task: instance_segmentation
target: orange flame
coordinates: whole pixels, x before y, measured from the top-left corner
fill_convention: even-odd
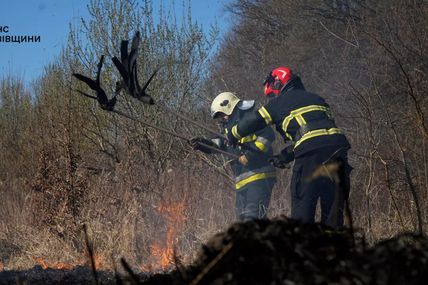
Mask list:
[[[34,258],[34,259],[36,262],[38,264],[45,270],[49,268],[54,269],[64,270],[68,270],[74,267],[72,264],[61,262],[56,263],[52,264],[47,263],[47,261],[46,261],[41,258]]]
[[[49,268],[51,269],[68,270],[72,269],[73,267],[81,265],[85,265],[90,266],[88,261],[87,258],[83,258],[79,261],[74,264],[61,262],[53,263],[49,263],[45,260],[41,258],[36,257],[32,257],[38,265],[39,265],[45,270]],[[96,255],[94,256],[95,266],[97,270],[105,267],[105,259],[103,255]],[[2,263],[0,261],[0,271],[2,271],[2,266],[1,268]]]
[[[153,244],[149,247],[152,258],[152,262],[141,265],[141,271],[150,272],[156,270],[165,270],[171,267],[174,263],[174,249],[178,242],[177,234],[181,231],[186,218],[184,213],[185,209],[183,202],[179,203],[162,204],[155,208],[160,215],[165,222],[166,229],[165,238]],[[88,259],[87,257],[80,261],[73,264],[61,262],[55,263],[48,263],[45,259],[33,257],[36,263],[40,265],[44,269],[49,269],[47,268],[68,270],[79,265],[89,265]],[[94,255],[95,266],[97,270],[105,267],[106,265],[104,255]],[[3,270],[4,266],[0,261],[0,271]]]
[[[0,271],[3,271],[4,270],[4,266],[3,262],[0,261]]]
[[[178,243],[177,234],[181,229],[186,219],[184,212],[185,208],[184,203],[179,203],[167,205],[159,205],[156,209],[162,216],[166,223],[166,235],[164,241],[155,243],[150,246],[150,251],[151,255],[155,261],[155,264],[147,265],[142,265],[140,270],[147,271],[151,271],[156,268],[160,269],[165,270],[173,265],[174,261],[174,246]]]
[[[49,267],[47,263],[41,258],[34,258],[35,260],[44,270],[48,268]]]
[[[103,255],[95,255],[94,257],[95,267],[97,270],[103,268],[105,264],[105,259]]]
[[[166,247],[166,248],[159,246],[161,245],[155,244],[151,246],[150,247],[152,256],[156,257],[158,260],[159,265],[164,271],[168,266],[173,264],[173,248],[171,248],[172,244],[167,242]]]
[[[67,263],[60,262],[51,266],[48,266],[51,268],[63,270],[68,270],[74,267],[72,265]]]

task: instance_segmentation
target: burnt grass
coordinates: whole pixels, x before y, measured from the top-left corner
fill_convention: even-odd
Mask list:
[[[282,217],[275,219],[233,224],[229,229],[212,237],[202,248],[193,264],[184,266],[177,262],[174,270],[167,272],[149,275],[128,270],[126,275],[118,276],[111,272],[97,272],[98,284],[269,284],[401,284],[428,284],[428,239],[411,233],[402,234],[390,239],[379,242],[373,246],[367,247],[362,238],[355,238],[349,230],[336,231],[319,224],[305,224]],[[0,272],[0,284],[96,284],[92,271],[87,267],[78,267],[71,270],[43,270],[38,266],[25,271],[8,271]]]

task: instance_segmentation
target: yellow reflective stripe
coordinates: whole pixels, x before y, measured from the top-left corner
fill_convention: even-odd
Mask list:
[[[252,142],[254,142],[255,146],[260,150],[264,152],[268,149],[267,148],[265,144],[262,142],[257,140],[261,138],[259,138],[254,134],[253,134],[240,139],[239,142],[242,144]]]
[[[236,125],[232,127],[231,131],[233,136],[238,139],[241,139],[241,137],[237,131],[237,125]]]
[[[271,124],[272,123],[272,119],[271,116],[265,108],[266,107],[261,107],[258,111],[259,113],[265,121],[267,125]]]
[[[240,139],[239,141],[241,144],[244,143],[255,141],[257,138],[258,137],[254,134],[252,135],[250,135]]]
[[[261,143],[263,142],[257,141],[256,140],[255,145],[256,147],[263,152],[267,151],[266,150],[266,148],[265,144]]]
[[[282,128],[285,133],[287,133],[288,126],[292,119],[296,118],[297,123],[301,126],[302,124],[306,124],[306,122],[302,115],[302,114],[313,111],[322,111],[326,112],[328,117],[330,117],[331,116],[329,108],[324,106],[316,105],[310,105],[300,108],[296,109],[290,112],[290,116],[289,114],[284,120],[282,124]],[[291,136],[286,136],[291,139]]]
[[[340,129],[336,128],[332,128],[330,129],[322,129],[318,130],[310,131],[302,136],[302,138],[298,141],[296,143],[294,147],[294,149],[298,147],[302,142],[308,139],[319,136],[327,135],[340,134],[342,133]]]
[[[272,173],[259,173],[242,180],[235,184],[236,191],[248,184],[255,181],[268,178],[276,177],[276,173],[274,172],[270,172]]]
[[[287,133],[288,126],[290,122],[293,118],[290,114],[289,116],[287,116],[284,120],[282,124],[282,127],[283,131],[288,135],[286,136],[290,138],[290,141],[291,139],[292,141],[291,136],[290,137]]]
[[[285,136],[291,141],[293,140],[292,136],[290,134],[286,133],[285,132]]]
[[[304,119],[302,115],[299,115],[295,117],[296,120],[300,127],[301,126],[303,125],[306,124],[306,120]]]

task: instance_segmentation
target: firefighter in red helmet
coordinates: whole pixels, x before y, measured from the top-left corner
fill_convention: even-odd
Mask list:
[[[321,208],[321,223],[337,228],[343,227],[344,205],[349,195],[349,175],[352,168],[348,164],[347,153],[350,145],[346,137],[336,124],[331,113],[330,107],[323,98],[316,94],[306,91],[299,76],[295,75],[289,68],[279,67],[272,70],[267,76],[264,82],[264,95],[271,99],[268,103],[250,116],[231,127],[228,133],[229,143],[236,144],[240,138],[272,124],[276,125],[276,129],[286,141],[291,143],[272,159],[272,163],[277,167],[281,167],[294,160],[292,179],[290,186],[291,198],[291,217],[305,222],[314,223],[316,207],[319,199]]]

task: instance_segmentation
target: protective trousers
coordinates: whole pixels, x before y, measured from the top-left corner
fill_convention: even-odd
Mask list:
[[[275,183],[275,178],[270,178],[268,179],[262,179],[251,183],[247,185],[236,193],[236,203],[235,208],[237,219],[242,222],[257,219],[261,219],[266,218],[267,212],[269,206],[272,190]]]
[[[321,210],[321,223],[339,229],[343,227],[344,221],[344,203],[348,200],[350,189],[350,182],[349,175],[352,169],[348,163],[347,154],[348,148],[326,147],[311,152],[300,157],[296,158],[293,170],[292,179],[290,188],[291,194],[291,217],[309,223],[314,223],[316,208],[319,199]]]

